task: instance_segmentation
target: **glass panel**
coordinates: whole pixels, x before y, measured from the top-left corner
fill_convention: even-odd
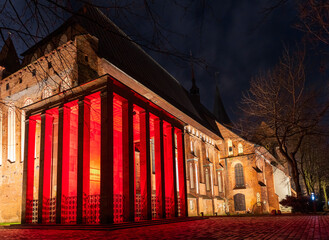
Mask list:
[[[155,163],[155,135],[154,122],[156,118],[153,114],[150,114],[149,125],[150,123],[150,150],[151,174],[151,192],[152,196],[151,197],[152,215],[152,219],[158,218],[157,217],[157,201],[158,203],[156,196],[156,181]]]
[[[141,198],[140,177],[140,117],[139,115],[141,110],[138,106],[134,105],[133,108],[133,129],[134,147],[134,151],[135,171],[135,221],[137,221],[141,220],[141,203],[142,199]]]
[[[36,122],[35,141],[35,154],[34,177],[33,198],[34,202],[33,207],[33,212],[32,221],[33,223],[37,223],[38,219],[38,203],[39,183],[39,178],[40,158],[40,150],[41,130],[41,119],[39,114],[36,119],[37,119]]]
[[[56,201],[57,183],[57,179],[58,145],[58,109],[52,109],[47,111],[46,121],[45,146],[45,156],[44,163],[45,161],[44,169],[45,173],[43,174],[45,179],[49,173],[50,174],[49,179],[50,177],[50,194],[48,195],[48,199],[44,199],[44,208],[47,208],[47,215],[45,220],[51,222],[55,222],[56,212]],[[48,166],[47,162],[50,161]],[[47,159],[49,156],[49,160]],[[45,180],[44,183],[45,185]],[[45,197],[45,192],[44,195]]]
[[[123,221],[123,163],[123,159],[122,152],[123,154],[122,141],[122,102],[117,95],[115,95],[113,101],[113,141],[113,148],[114,153],[113,166],[113,194],[114,194],[113,198],[114,222],[118,223]]]
[[[101,127],[101,114],[100,97],[99,93],[97,93],[87,97],[91,98],[90,99],[90,192],[88,197],[87,195],[87,201],[86,208],[87,206],[86,217],[87,223],[99,223],[99,215],[100,193],[100,151],[101,133],[100,135]]]
[[[36,197],[37,197],[35,193],[37,189],[38,184],[36,184],[37,176],[36,170],[38,169],[36,166],[40,167],[36,163],[36,137],[38,136],[36,133],[36,123],[40,116],[32,116],[29,118],[28,141],[28,155],[26,160],[27,162],[27,167],[26,198],[26,223],[33,223],[37,222],[38,201]]]
[[[63,150],[62,183],[62,223],[76,223],[77,207],[77,169],[78,147],[78,113],[79,109],[77,101],[66,103],[63,109]],[[69,146],[68,148],[65,146]]]
[[[170,124],[166,122],[165,121],[163,125],[164,137],[164,153],[165,159],[164,157],[165,173],[165,186],[166,212],[166,216],[167,218],[174,217],[175,210],[174,205],[174,178],[173,163],[174,165],[173,156],[173,147],[174,147],[172,143],[172,128]]]

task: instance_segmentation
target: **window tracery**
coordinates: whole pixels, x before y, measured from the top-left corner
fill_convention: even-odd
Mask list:
[[[245,186],[244,181],[243,167],[242,164],[239,163],[235,165],[235,180],[236,186],[237,188],[242,187],[244,187]]]

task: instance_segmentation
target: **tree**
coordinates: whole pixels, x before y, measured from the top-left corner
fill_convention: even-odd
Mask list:
[[[242,96],[241,108],[243,117],[237,126],[241,131],[241,134],[250,139],[266,146],[270,152],[276,156],[281,156],[283,160],[287,162],[291,168],[291,173],[298,197],[302,195],[300,180],[300,174],[298,166],[298,155],[306,136],[319,134],[317,127],[323,120],[329,107],[329,100],[324,105],[319,100],[319,92],[315,91],[307,91],[305,85],[306,77],[304,65],[305,59],[305,51],[296,51],[293,55],[286,49],[278,64],[272,69],[253,78],[250,83],[250,89]]]
[[[329,5],[328,1],[322,0],[302,0],[297,5],[299,12],[300,21],[297,25],[298,28],[310,36],[310,37],[327,45],[329,44]]]
[[[327,136],[313,136],[307,136],[303,143],[301,147],[300,156],[300,168],[305,184],[306,189],[309,195],[312,193],[316,193],[323,197],[325,203],[325,207],[328,208],[328,199],[326,190],[329,185],[329,176],[328,153],[329,155],[328,145],[329,141]]]
[[[299,17],[294,27],[296,27],[310,37],[309,39],[316,40],[328,45],[329,43],[329,5],[328,1],[324,0],[275,0],[273,4],[268,7],[264,9],[264,18],[268,17],[271,13],[289,3],[292,3],[297,11]]]

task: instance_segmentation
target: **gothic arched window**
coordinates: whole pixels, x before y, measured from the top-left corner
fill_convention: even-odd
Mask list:
[[[245,196],[246,195],[242,194],[239,193],[234,195],[234,205],[235,211],[244,211],[246,210],[245,201]]]
[[[244,185],[244,181],[243,168],[242,164],[239,163],[235,165],[235,177],[236,187],[244,187],[245,183]]]
[[[193,163],[190,163],[189,166],[190,173],[189,171],[190,179],[190,188],[193,189],[194,189],[194,174]]]
[[[206,190],[209,191],[211,190],[210,181],[210,175],[209,170],[207,167],[205,170],[206,184]]]
[[[222,183],[222,176],[221,171],[219,171],[217,172],[218,176],[218,190],[220,193],[223,192]]]

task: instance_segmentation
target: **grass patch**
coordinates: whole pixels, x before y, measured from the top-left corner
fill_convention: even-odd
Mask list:
[[[18,222],[13,222],[11,223],[0,223],[0,226],[7,226],[17,224],[21,224]]]

